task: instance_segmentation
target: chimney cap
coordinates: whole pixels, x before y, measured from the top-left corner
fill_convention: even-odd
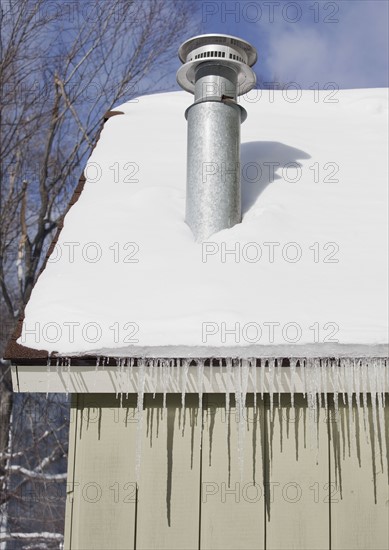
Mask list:
[[[209,62],[231,67],[235,69],[238,77],[238,96],[246,93],[254,87],[256,82],[256,77],[254,72],[251,68],[257,60],[257,52],[255,48],[246,41],[237,37],[223,34],[206,34],[193,37],[189,39],[180,46],[178,53],[180,59],[183,64],[177,72],[177,81],[182,88],[190,93],[194,93],[195,88],[196,70],[199,65],[205,62]]]
[[[180,59],[182,63],[185,63],[190,52],[198,48],[209,45],[217,45],[226,46],[232,48],[237,47],[243,50],[247,56],[247,63],[251,68],[256,62],[258,57],[256,49],[248,42],[238,37],[222,34],[204,34],[193,37],[184,42],[180,47],[178,53]]]

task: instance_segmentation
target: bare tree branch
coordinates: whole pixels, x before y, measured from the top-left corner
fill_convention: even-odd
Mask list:
[[[0,541],[10,541],[14,540],[27,541],[33,540],[38,541],[54,541],[63,542],[63,535],[59,533],[47,532],[34,532],[32,533],[14,533],[0,534]]]
[[[37,480],[48,481],[59,481],[66,480],[67,476],[67,473],[57,474],[52,474],[37,472],[34,470],[29,470],[20,466],[16,465],[12,465],[8,468],[8,472],[19,473],[31,479]]]

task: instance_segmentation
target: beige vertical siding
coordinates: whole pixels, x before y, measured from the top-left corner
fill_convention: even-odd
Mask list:
[[[201,422],[197,415],[198,396],[188,395],[186,402],[185,430],[183,426],[184,420],[181,409],[181,395],[171,394],[167,397],[167,409],[163,410],[162,395],[157,395],[155,401],[150,394],[145,397],[146,412],[142,428],[142,440],[141,467],[138,498],[136,549],[148,550],[154,548],[169,550],[198,549],[200,482],[200,446]]]
[[[368,419],[365,430],[363,415],[354,402],[351,411],[352,418],[351,431],[349,427],[349,408],[340,402],[338,415],[333,411],[333,420],[330,424],[331,432],[331,445],[330,470],[332,488],[331,507],[331,534],[333,550],[362,550],[366,549],[385,550],[389,549],[389,505],[388,482],[388,458],[386,448],[389,452],[389,440],[385,441],[385,434],[374,429],[373,412],[369,398]],[[389,406],[386,410],[386,426],[389,426]],[[379,418],[376,414],[376,424],[379,429]],[[353,424],[356,428],[356,434],[353,434]]]
[[[181,395],[167,395],[167,409],[163,410],[162,396],[145,394],[143,422],[139,433],[142,448],[139,484],[135,483],[135,452],[139,419],[136,412],[136,396],[132,394],[122,404],[111,394],[79,395],[73,402],[69,452],[69,493],[66,515],[65,549],[69,550],[234,549],[288,549],[375,550],[388,547],[389,496],[388,491],[388,435],[379,431],[380,423],[377,417],[378,430],[374,430],[373,411],[370,402],[366,437],[363,425],[363,415],[353,403],[352,414],[357,431],[349,428],[348,408],[340,401],[338,415],[329,396],[329,416],[321,406],[317,420],[319,447],[317,451],[314,432],[311,440],[308,404],[300,394],[295,397],[295,409],[290,408],[290,395],[275,396],[271,413],[268,394],[254,406],[252,393],[248,395],[244,422],[243,471],[238,456],[239,419],[232,394],[228,424],[224,406],[225,398],[219,394],[204,394],[203,411],[198,410],[198,395],[187,395],[185,412],[181,410]],[[386,427],[389,422],[386,406]]]
[[[307,410],[306,403],[301,395],[295,396],[295,409],[291,408],[290,394],[282,394],[280,407],[276,396],[273,414],[267,407],[266,428],[268,450],[268,487],[266,517],[266,549],[271,550],[322,550],[329,548],[329,505],[327,500],[329,467],[328,460],[328,436],[324,410],[318,407],[317,434],[311,430],[308,415],[316,412]]]
[[[105,394],[84,395],[79,393],[75,406],[74,417],[70,432],[71,444],[75,450],[73,466],[70,456],[69,465],[70,483],[74,483],[74,492],[68,497],[66,523],[70,526],[67,530],[66,548],[84,550],[101,549],[120,550],[134,547],[136,503],[136,487],[134,475],[135,449],[136,420],[135,411],[136,399],[135,395],[123,400],[123,407],[119,408],[115,395]]]
[[[249,396],[243,427],[244,440],[242,446],[243,461],[239,461],[238,453],[239,421],[239,412],[235,406],[235,400],[231,398],[230,415],[225,414],[225,396],[220,394],[208,395],[204,412],[204,422],[202,456],[201,540],[200,547],[205,550],[215,549],[222,550],[242,548],[249,550],[264,548],[263,461],[261,446],[261,434],[263,434],[263,405],[260,401],[254,411],[253,407],[253,397]]]

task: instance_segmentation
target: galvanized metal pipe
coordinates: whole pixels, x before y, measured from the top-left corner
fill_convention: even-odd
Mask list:
[[[188,127],[186,221],[192,230],[196,241],[204,241],[216,232],[232,227],[241,221],[240,154],[240,124],[246,119],[246,111],[236,103],[237,96],[251,89],[255,84],[255,75],[246,62],[250,58],[252,65],[256,59],[256,52],[249,44],[236,38],[223,35],[206,35],[190,39],[180,47],[180,58],[186,61],[185,65],[178,71],[177,80],[184,89],[194,93],[195,101],[186,111]]]

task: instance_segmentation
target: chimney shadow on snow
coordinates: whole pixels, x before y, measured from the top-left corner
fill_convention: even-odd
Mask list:
[[[254,141],[241,144],[241,175],[242,197],[242,213],[246,214],[255,203],[257,199],[267,186],[274,181],[281,179],[283,171],[290,170],[290,175],[286,174],[290,180],[294,178],[296,173],[294,166],[301,166],[300,160],[312,158],[308,153],[280,142],[272,141]],[[293,182],[286,181],[285,184],[293,185]],[[294,184],[298,184],[297,180]]]

